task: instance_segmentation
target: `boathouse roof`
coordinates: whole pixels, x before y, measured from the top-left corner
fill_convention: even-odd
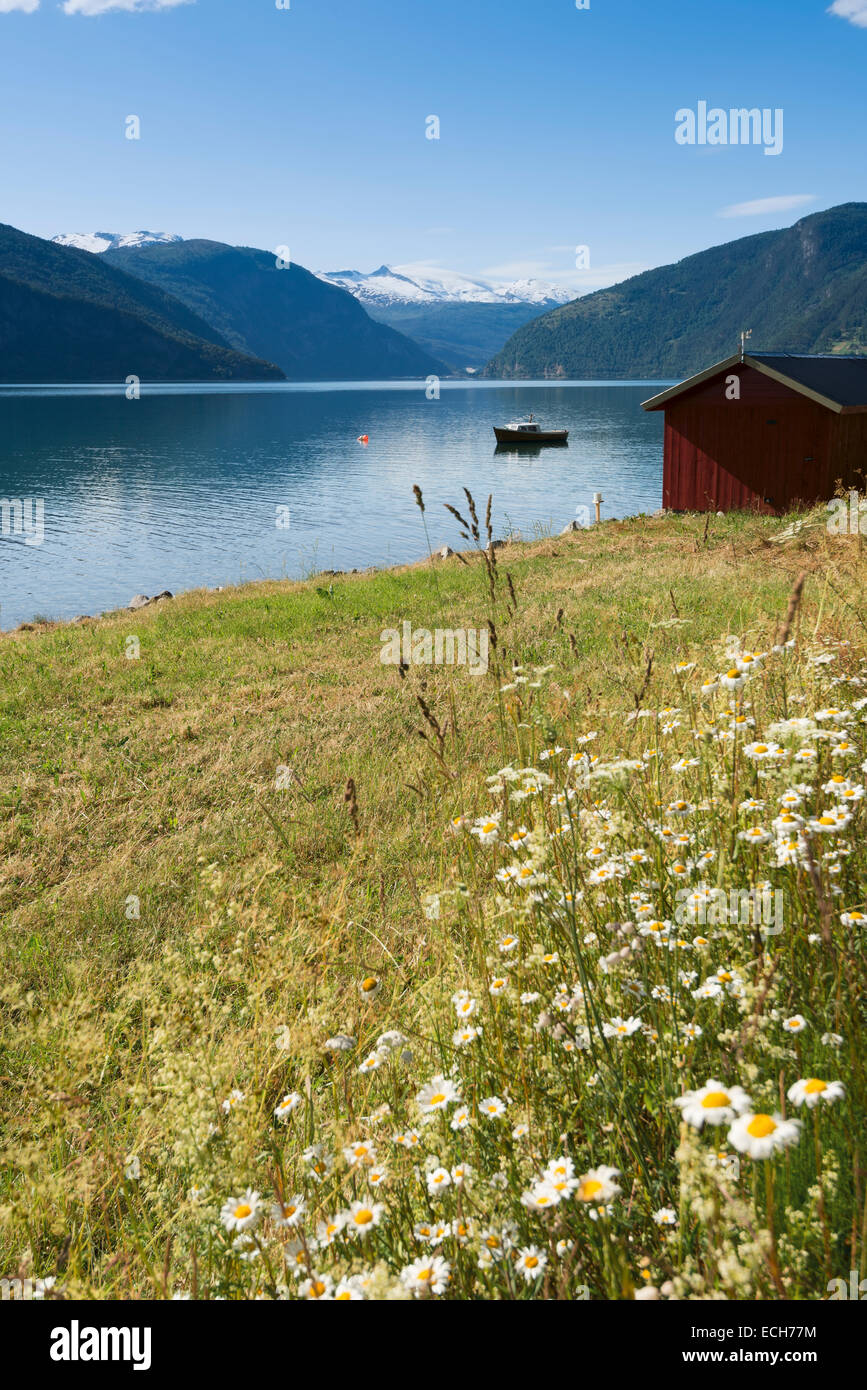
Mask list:
[[[642,403],[644,409],[649,411],[661,409],[670,401],[718,375],[742,364],[749,366],[837,413],[867,410],[867,356],[775,354],[751,353],[743,356],[736,354],[691,377]]]

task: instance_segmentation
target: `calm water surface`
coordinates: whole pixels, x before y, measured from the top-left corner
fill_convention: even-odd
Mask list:
[[[412,561],[427,552],[412,486],[423,488],[432,545],[463,545],[443,502],[462,506],[464,484],[474,493],[480,513],[492,492],[495,535],[561,528],[601,490],[607,517],[653,511],[661,505],[662,427],[661,415],[642,412],[639,404],[663,384],[443,383],[439,400],[428,400],[418,383],[145,387],[138,401],[129,401],[118,387],[0,387],[0,627],[8,628],[37,615],[63,619],[123,606],[135,594],[213,586],[266,577],[299,577],[316,569],[347,569]],[[533,410],[544,425],[570,429],[569,448],[495,451],[492,427]],[[1,507],[3,499],[21,499],[44,503],[44,536],[15,534],[14,515]]]

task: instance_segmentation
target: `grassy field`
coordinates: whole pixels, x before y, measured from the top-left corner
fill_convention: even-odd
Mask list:
[[[805,523],[736,515],[611,521],[591,531],[392,571],[190,594],[139,612],[0,635],[2,1136],[0,1274],[53,1281],[52,1294],[92,1298],[827,1298],[830,1280],[867,1272],[863,1028],[867,864],[863,846],[867,570],[859,538],[828,536],[822,515]],[[487,674],[437,664],[383,665],[381,633],[412,628],[485,630],[490,640]],[[682,889],[778,893],[782,926],[678,915]]]

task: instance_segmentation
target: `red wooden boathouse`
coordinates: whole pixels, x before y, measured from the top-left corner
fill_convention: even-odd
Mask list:
[[[752,509],[773,513],[832,498],[838,485],[864,488],[867,469],[867,357],[753,354],[733,356],[644,402],[643,409],[665,411],[663,507],[677,511]]]

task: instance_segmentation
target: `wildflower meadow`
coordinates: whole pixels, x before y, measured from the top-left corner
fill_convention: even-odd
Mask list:
[[[40,1282],[42,1296],[249,1300],[823,1300],[865,1265],[864,1057],[867,652],[860,615],[821,578],[836,573],[826,552],[767,557],[767,518],[711,540],[698,522],[680,522],[696,588],[648,609],[654,578],[639,555],[620,599],[583,564],[570,620],[562,616],[574,570],[604,547],[640,543],[640,522],[555,546],[497,549],[469,499],[456,510],[471,546],[464,563],[422,570],[432,608],[451,582],[463,584],[455,603],[491,635],[489,672],[381,670],[371,621],[369,722],[386,699],[399,721],[380,773],[389,807],[377,826],[363,764],[332,795],[334,824],[311,792],[288,817],[277,792],[231,793],[218,831],[208,810],[186,840],[162,818],[178,890],[161,908],[161,926],[120,914],[136,866],[99,885],[101,951],[109,953],[96,989],[86,949],[87,883],[81,884],[76,929],[58,929],[49,958],[23,882],[9,912],[27,928],[14,934],[2,985],[4,1069],[10,1076],[0,1227],[6,1265]],[[619,678],[592,689],[605,649]],[[263,836],[255,853],[239,837],[242,818]],[[726,569],[736,541],[747,556],[734,581]],[[534,564],[545,574],[541,592],[526,600]],[[611,622],[602,637],[592,604],[603,603]],[[245,676],[245,705],[254,708],[256,681]],[[245,641],[258,641],[251,611]]]

